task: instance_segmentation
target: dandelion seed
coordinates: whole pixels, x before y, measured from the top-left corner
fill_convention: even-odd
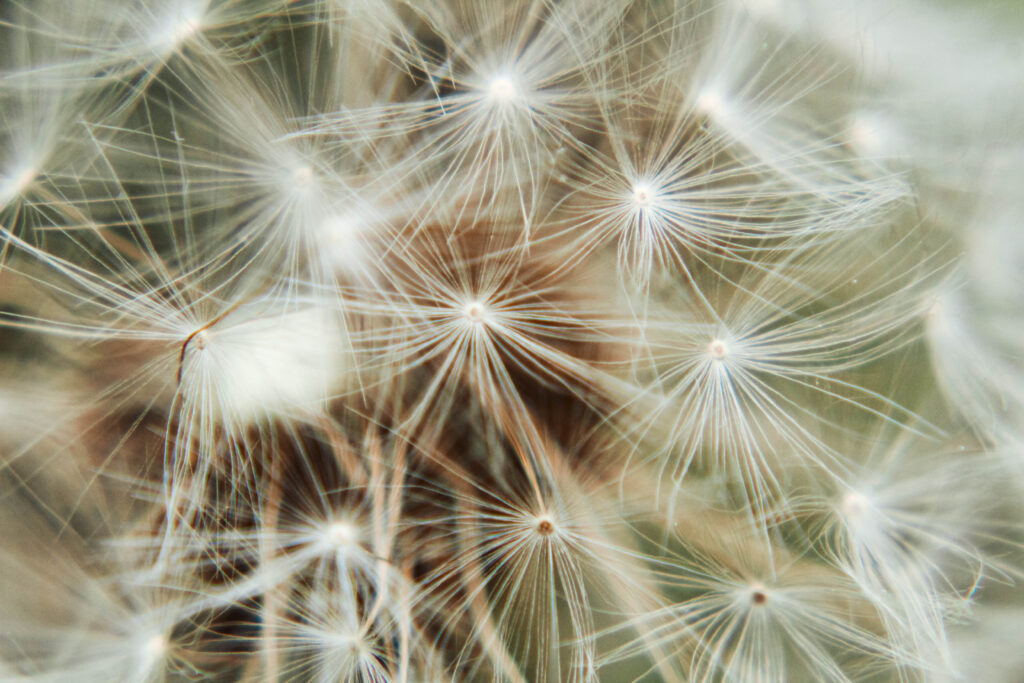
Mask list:
[[[713,89],[707,89],[698,93],[694,101],[694,106],[697,112],[705,116],[716,118],[720,118],[727,115],[726,101],[722,94],[717,90]]]
[[[359,541],[359,534],[356,526],[350,522],[342,521],[337,521],[329,524],[325,531],[324,538],[327,545],[339,551],[349,547],[357,545]]]
[[[207,10],[208,0],[200,0],[187,6],[177,5],[173,2],[169,3],[169,11],[158,19],[161,23],[152,33],[151,44],[156,54],[171,54],[178,50],[188,41],[202,30],[203,15]]]
[[[139,665],[140,673],[152,671],[157,664],[163,662],[168,652],[169,646],[169,642],[167,638],[164,634],[156,634],[148,636],[143,636],[140,640],[140,648]]]
[[[523,496],[466,481],[471,488],[457,499],[456,532],[460,537],[460,553],[445,563],[431,579],[431,597],[446,605],[452,598],[465,603],[442,622],[444,630],[457,632],[460,614],[477,614],[470,627],[484,655],[493,658],[499,671],[512,665],[499,655],[520,659],[523,669],[511,677],[540,681],[566,680],[582,682],[597,679],[594,634],[595,604],[606,596],[619,605],[643,599],[642,591],[631,585],[627,551],[615,545],[608,536],[615,515],[601,515],[599,502],[578,489],[570,474],[556,470],[555,481],[545,478],[536,491]],[[450,588],[452,578],[467,572],[469,585],[480,587],[461,597]],[[486,613],[480,614],[477,599],[487,593]]]
[[[743,9],[759,19],[778,23],[790,13],[790,7],[792,3],[787,0],[739,0],[739,4]]]
[[[464,313],[469,322],[475,325],[487,323],[490,319],[490,315],[486,306],[481,301],[471,301],[464,306]]]
[[[783,680],[794,675],[813,680],[846,681],[843,665],[857,658],[872,658],[883,664],[890,654],[883,639],[869,630],[871,610],[844,576],[790,561],[772,571],[757,554],[738,549],[727,552],[729,560],[722,564],[716,549],[708,553],[690,550],[692,560],[663,568],[666,587],[675,585],[689,597],[678,604],[635,618],[650,628],[651,637],[636,639],[609,655],[609,661],[628,656],[642,648],[655,647],[676,652],[689,679]],[[775,576],[770,582],[759,577],[766,573]],[[725,539],[726,546],[739,539]]]
[[[862,518],[864,514],[869,511],[869,503],[866,497],[862,493],[855,491],[850,491],[843,496],[841,506],[842,512],[848,519],[855,520]]]
[[[666,399],[656,410],[641,417],[642,433],[664,445],[662,465],[680,481],[694,468],[702,469],[701,454],[710,453],[715,459],[712,468],[732,470],[743,484],[747,503],[759,512],[750,519],[761,526],[773,498],[784,498],[787,486],[781,476],[793,462],[842,476],[845,467],[842,457],[809,427],[813,420],[825,429],[830,423],[823,410],[805,411],[797,395],[817,395],[876,416],[911,418],[910,412],[842,378],[842,371],[870,361],[898,338],[897,328],[911,334],[915,302],[911,299],[901,308],[886,310],[884,305],[865,310],[871,297],[890,293],[859,291],[846,303],[805,316],[795,313],[810,292],[789,291],[786,282],[758,272],[754,282],[730,293],[730,302],[720,309],[698,314],[695,322],[651,332],[652,360],[661,368],[654,380]],[[873,328],[872,317],[878,315],[873,341],[862,335]],[[847,280],[840,275],[834,282],[843,286]],[[669,426],[665,432],[658,424],[664,419]]]
[[[537,520],[536,527],[538,533],[543,536],[548,536],[554,533],[556,528],[552,520],[548,516],[544,516]]]
[[[295,191],[302,192],[308,187],[312,185],[315,177],[312,169],[307,166],[301,166],[294,169],[291,173],[290,179]]]
[[[839,486],[822,497],[812,496],[794,506],[796,514],[813,516],[808,528],[824,555],[858,584],[865,598],[875,604],[893,647],[901,651],[909,668],[948,667],[949,656],[944,623],[949,608],[971,595],[982,572],[997,576],[1003,571],[998,560],[986,556],[975,539],[979,533],[995,543],[1005,533],[989,520],[982,497],[991,498],[991,491],[979,486],[994,463],[989,458],[972,456],[951,447],[936,450],[935,442],[891,425],[878,425],[869,442],[872,450],[860,458],[857,472],[849,484]]]
[[[728,346],[725,341],[719,339],[715,339],[708,345],[708,350],[712,358],[719,361],[724,360],[727,356],[729,351]]]
[[[19,170],[15,169],[10,175],[5,177],[0,183],[0,208],[9,201],[23,194],[31,185],[35,180],[37,176],[37,170],[33,167],[29,167]]]
[[[866,157],[874,159],[884,159],[890,157],[899,152],[899,138],[891,123],[883,114],[875,112],[858,112],[853,116],[849,125],[849,138],[856,149]]]
[[[310,248],[316,247],[317,259],[325,271],[344,281],[351,281],[371,286],[379,279],[379,253],[374,242],[380,242],[388,234],[382,225],[382,219],[368,207],[349,208],[331,212],[311,226],[308,242]]]
[[[495,102],[503,104],[513,102],[519,98],[519,90],[515,83],[510,77],[504,76],[497,76],[491,80],[488,88],[488,92],[490,96]]]
[[[641,210],[651,208],[656,198],[655,194],[648,184],[642,183],[635,186],[632,193],[632,199],[635,205]]]

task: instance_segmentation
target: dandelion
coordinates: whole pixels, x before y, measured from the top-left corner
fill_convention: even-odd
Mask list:
[[[1022,391],[1021,80],[1014,56],[1022,24],[1005,8],[866,1],[848,6],[817,0],[50,0],[0,5],[0,678],[21,681],[591,682],[608,681],[911,681],[959,676],[1011,681],[1020,610]]]

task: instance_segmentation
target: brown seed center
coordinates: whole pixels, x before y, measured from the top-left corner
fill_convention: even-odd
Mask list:
[[[487,316],[487,310],[483,303],[476,301],[474,301],[465,306],[464,312],[467,318],[473,323],[480,323],[484,322]]]

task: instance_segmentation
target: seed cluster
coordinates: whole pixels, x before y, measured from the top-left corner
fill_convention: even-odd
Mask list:
[[[1024,664],[1014,640],[1024,617],[1019,589],[1024,449],[1024,199],[1024,75],[1006,54],[1024,32],[1024,18],[907,0],[110,0],[17,0],[0,5],[0,625],[0,679],[13,681],[676,682],[1011,680]]]

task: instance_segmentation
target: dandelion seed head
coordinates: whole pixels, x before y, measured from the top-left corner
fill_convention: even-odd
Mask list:
[[[1013,309],[990,326],[983,306],[1012,307],[1020,207],[1007,205],[1007,227],[958,224],[1020,181],[1012,139],[999,163],[949,122],[926,115],[992,99],[948,96],[928,82],[893,110],[886,91],[919,72],[909,44],[892,51],[875,28],[863,43],[891,60],[894,76],[881,81],[877,56],[853,53],[847,13],[789,0],[727,0],[715,4],[610,2],[430,3],[147,0],[70,13],[22,2],[4,16],[9,49],[0,122],[13,146],[0,166],[0,266],[5,357],[24,360],[33,381],[46,359],[73,352],[51,379],[83,408],[37,411],[19,387],[0,389],[3,462],[25,454],[15,493],[61,524],[62,562],[40,568],[38,597],[4,589],[0,608],[16,637],[0,669],[51,680],[154,680],[185,673],[264,680],[577,680],[650,675],[668,680],[844,680],[887,667],[899,678],[948,668],[946,621],[1000,565],[988,563],[988,507],[948,498],[974,459],[949,474],[937,471],[932,444],[903,472],[886,470],[894,454],[865,442],[872,419],[894,434],[946,432],[896,402],[943,389],[956,400],[929,412],[971,432],[972,450],[1008,450],[1018,443],[1019,372],[999,355],[1021,338]],[[20,534],[0,556],[0,574],[38,580],[23,566]],[[881,364],[890,354],[920,386],[905,392]],[[24,355],[20,334],[53,332],[57,343]],[[977,81],[1007,89],[1010,64]],[[906,350],[923,335],[934,367]],[[35,453],[75,460],[37,469]],[[899,154],[914,184],[885,160]],[[935,283],[956,266],[957,287]],[[985,546],[968,542],[975,526],[985,531]],[[82,478],[102,462],[112,476]],[[974,129],[989,120],[954,112]]]

